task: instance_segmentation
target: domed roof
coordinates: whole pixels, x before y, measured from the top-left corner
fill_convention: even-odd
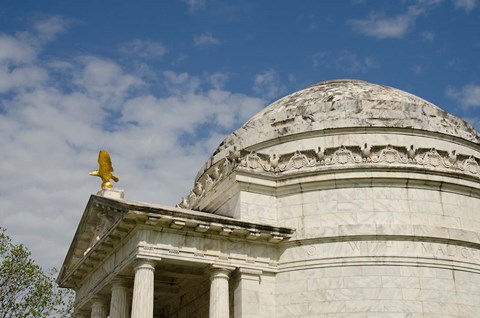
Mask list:
[[[480,135],[466,122],[442,110],[428,101],[398,89],[357,80],[335,80],[316,84],[282,98],[263,109],[241,127],[226,138],[197,174],[194,188],[181,206],[214,211],[225,188],[217,188],[225,185],[232,171],[248,174],[252,179],[257,177],[292,182],[298,177],[305,176],[312,178],[321,175],[322,181],[335,180],[340,172],[358,173],[365,178],[364,172],[386,170],[386,177],[391,172],[420,171],[423,179],[425,171],[456,176],[480,177]],[[260,187],[270,185],[268,182]]]
[[[467,122],[448,113],[431,103],[421,98],[406,92],[386,86],[374,84],[359,80],[332,80],[318,83],[284,97],[266,107],[254,116],[240,128],[225,139],[215,151],[214,155],[234,146],[241,149],[273,139],[305,132],[343,128],[374,127],[385,127],[428,131],[462,138],[475,143],[480,143],[480,135]]]

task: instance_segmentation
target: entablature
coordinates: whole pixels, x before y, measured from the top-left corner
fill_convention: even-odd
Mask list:
[[[180,208],[148,204],[120,199],[109,198],[96,195],[92,195],[88,203],[81,221],[59,275],[58,281],[61,286],[74,288],[82,284],[82,282],[94,269],[99,267],[119,246],[123,246],[131,238],[131,234],[140,229],[164,232],[177,236],[195,236],[200,239],[223,240],[252,242],[256,244],[273,246],[290,238],[295,230],[293,229],[243,221],[223,216]],[[140,254],[145,246],[137,242],[135,245],[134,258]],[[197,258],[203,262],[213,263],[215,259]]]

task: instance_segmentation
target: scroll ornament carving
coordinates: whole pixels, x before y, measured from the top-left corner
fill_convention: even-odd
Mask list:
[[[188,196],[177,206],[185,208],[194,208],[201,198],[215,187],[217,183],[225,178],[234,170],[256,171],[261,173],[276,174],[284,172],[293,172],[308,169],[312,171],[328,168],[356,167],[389,166],[406,166],[439,169],[472,175],[480,178],[480,158],[470,155],[459,154],[454,150],[450,152],[433,148],[415,148],[413,144],[408,147],[389,145],[371,145],[366,144],[362,146],[346,146],[301,150],[284,154],[264,154],[251,151],[233,149],[226,158],[221,160],[207,170],[197,181],[193,189]]]

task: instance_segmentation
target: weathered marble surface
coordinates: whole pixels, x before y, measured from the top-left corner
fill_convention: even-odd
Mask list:
[[[357,80],[338,80],[319,83],[289,95],[271,104],[255,115],[237,131],[225,139],[216,152],[237,144],[240,149],[250,145],[244,144],[247,135],[257,134],[257,143],[269,137],[267,132],[277,128],[279,135],[291,134],[302,131],[317,130],[345,127],[401,127],[433,131],[456,136],[475,142],[480,142],[480,136],[468,123],[444,111],[438,107],[416,96],[397,89]]]
[[[336,130],[351,129],[375,130],[385,128],[400,130],[404,133],[425,132],[446,136],[452,136],[476,143],[480,143],[480,136],[467,122],[448,113],[436,106],[416,96],[397,89],[357,80],[338,80],[318,83],[280,99],[265,108],[254,116],[240,128],[227,137],[216,150],[211,158],[198,174],[197,179],[202,175],[204,170],[212,164],[227,156],[233,148],[255,150],[264,143],[271,143],[281,139],[303,140],[305,135],[325,135]]]

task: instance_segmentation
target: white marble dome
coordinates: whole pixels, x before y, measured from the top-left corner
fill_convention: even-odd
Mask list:
[[[247,221],[294,229],[294,236],[278,250],[278,271],[276,275],[276,317],[480,317],[480,192],[480,136],[469,124],[421,98],[397,89],[356,80],[337,80],[319,83],[280,99],[265,108],[225,139],[197,175],[193,191],[182,201],[181,206]]]
[[[318,83],[284,97],[271,104],[255,115],[239,129],[226,138],[214,153],[218,153],[229,147],[235,146],[239,149],[247,148],[259,143],[266,142],[270,140],[305,132],[354,127],[385,127],[422,130],[441,133],[465,139],[476,143],[480,143],[480,136],[468,123],[446,112],[429,102],[412,94],[393,88],[358,80],[332,80]]]
[[[357,80],[334,80],[319,83],[281,98],[263,109],[233,133],[226,137],[197,175],[196,181],[200,181],[208,175],[207,170],[236,151],[258,153],[279,158],[283,153],[310,150],[318,152],[318,148],[326,150],[341,146],[367,148],[389,145],[404,148],[403,154],[408,157],[408,150],[416,152],[417,148],[439,150],[441,156],[447,156],[445,152],[454,151],[453,155],[467,156],[478,155],[480,136],[472,126],[463,120],[448,113],[424,99],[398,89]],[[276,170],[277,175],[282,171]]]

